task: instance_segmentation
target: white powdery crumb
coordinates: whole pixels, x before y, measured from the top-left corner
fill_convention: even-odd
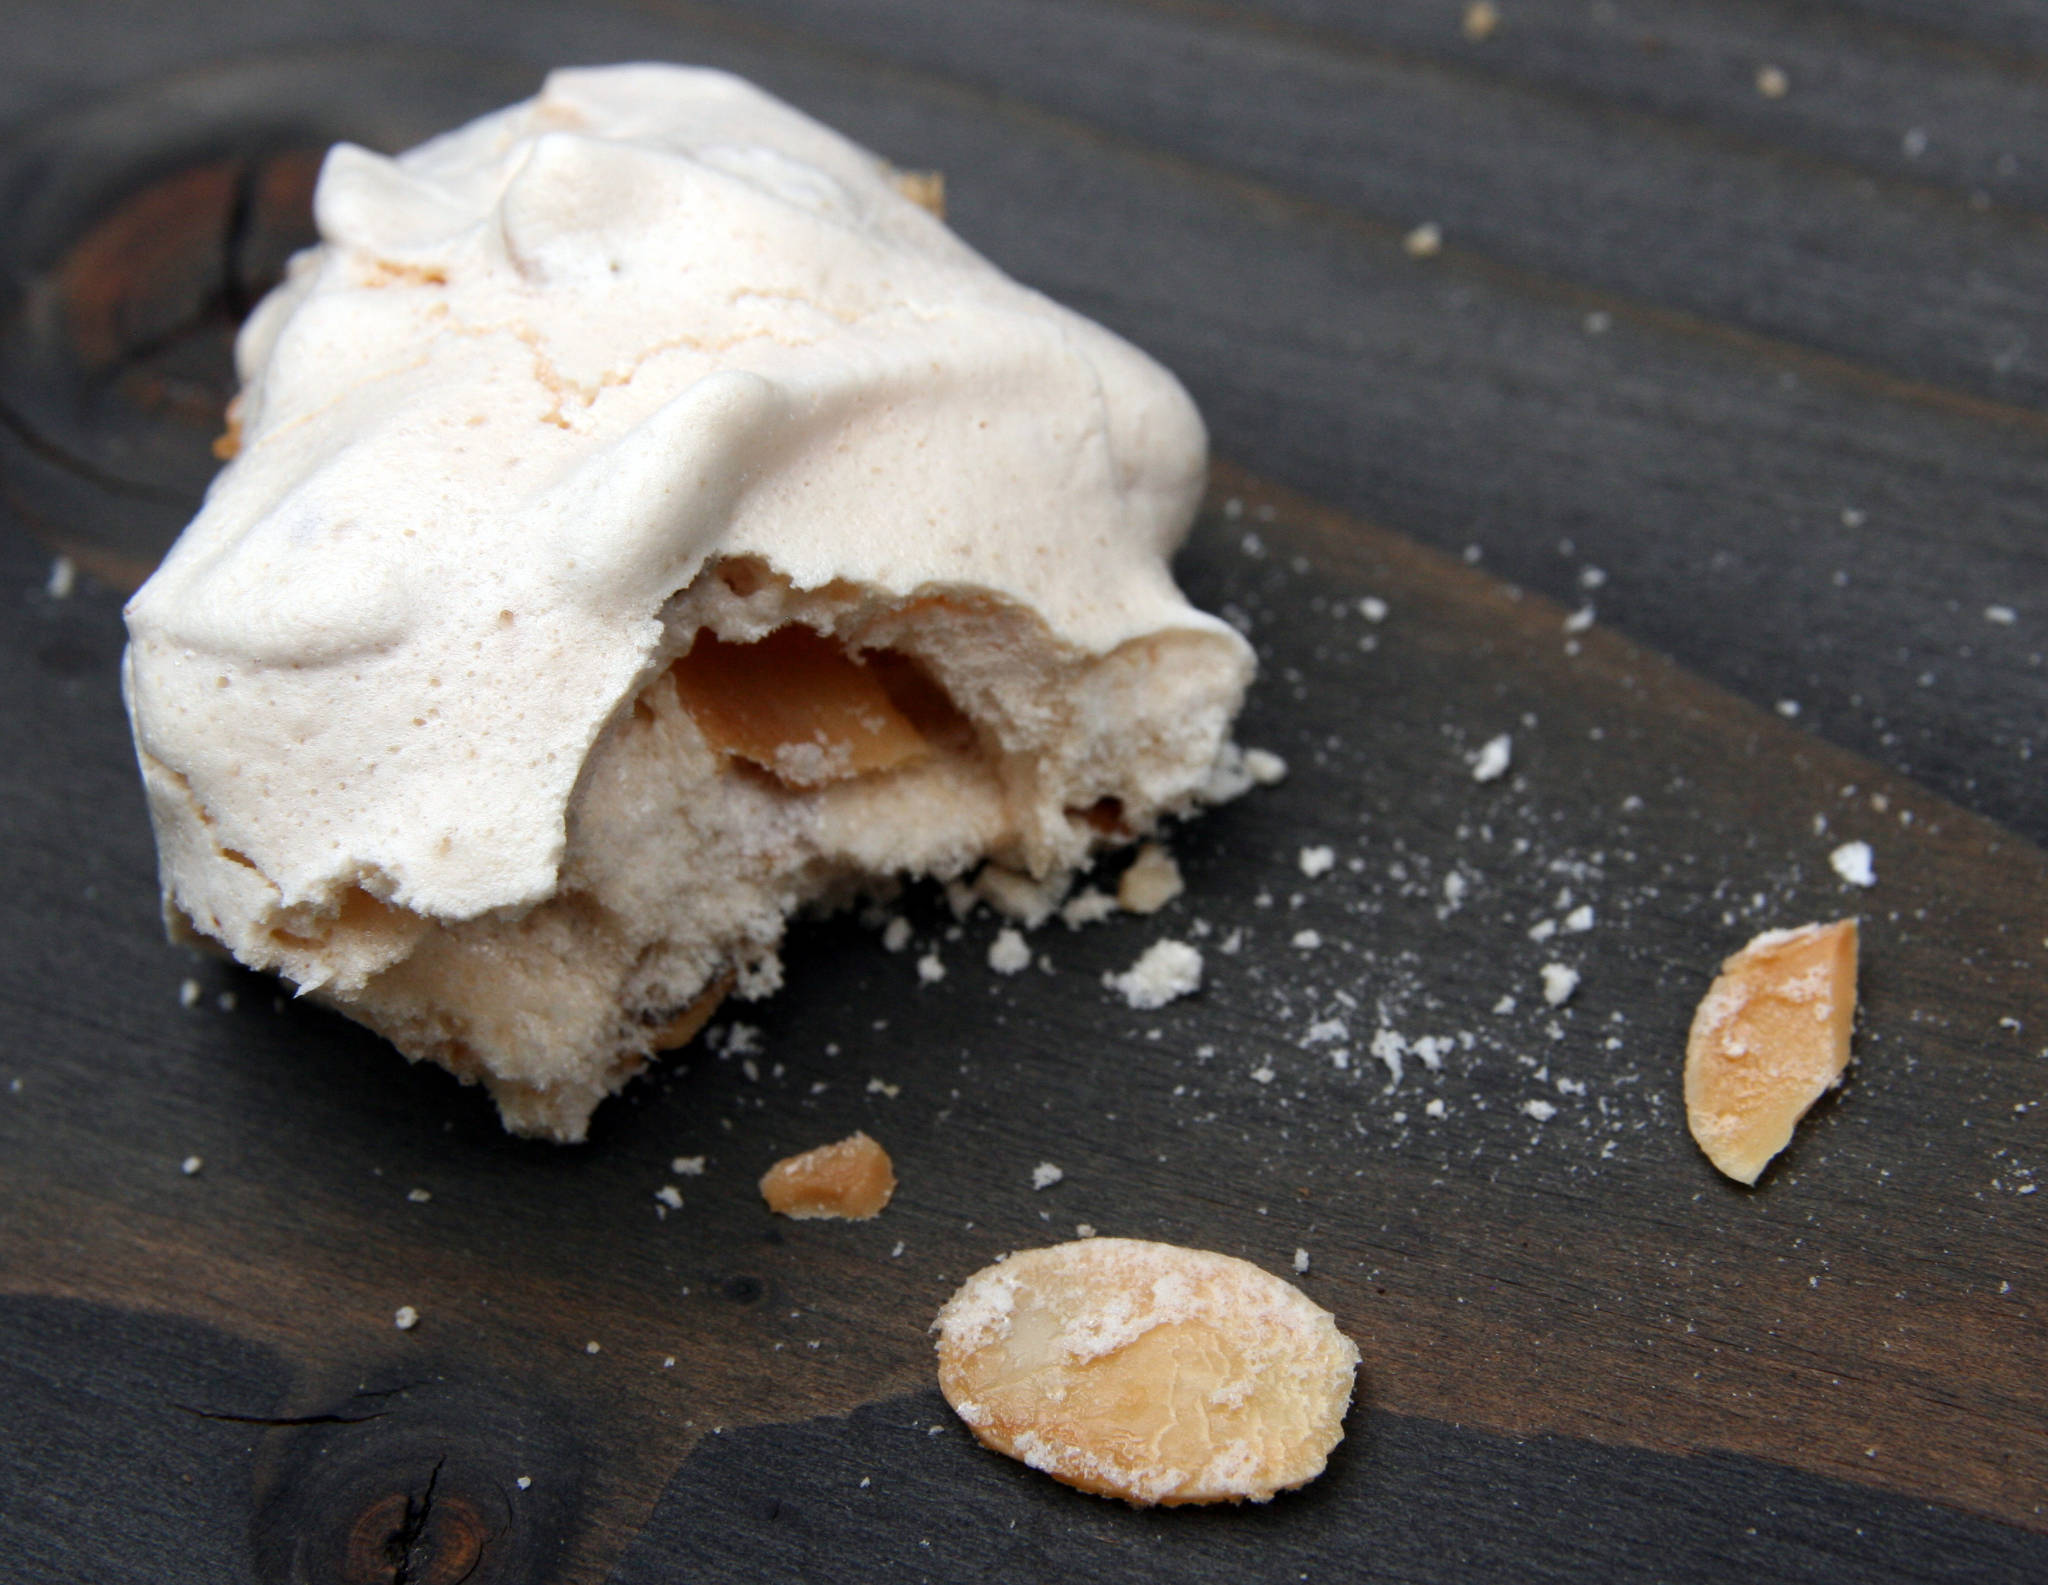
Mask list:
[[[902,1085],[885,1081],[877,1077],[871,1077],[865,1088],[867,1094],[879,1094],[892,1100],[900,1095]]]
[[[1202,982],[1203,960],[1199,950],[1181,941],[1166,938],[1151,945],[1132,968],[1121,974],[1105,974],[1104,984],[1121,996],[1131,1008],[1141,1010],[1156,1009],[1197,990]]]
[[[1786,719],[1795,719],[1800,715],[1802,707],[1798,701],[1790,698],[1782,698],[1775,703],[1775,710],[1780,716]]]
[[[1349,1033],[1347,1022],[1340,1018],[1332,1018],[1315,1021],[1304,1036],[1303,1044],[1312,1046],[1321,1043],[1347,1040]]]
[[[1077,1237],[1085,1239],[1096,1237],[1096,1228],[1091,1224],[1082,1222],[1075,1225],[1075,1233]]]
[[[1583,933],[1592,929],[1595,923],[1595,910],[1589,903],[1573,909],[1563,921],[1563,927],[1566,931],[1574,933]]]
[[[188,978],[181,982],[179,993],[180,1007],[190,1009],[197,1006],[202,997],[202,988],[197,980]]]
[[[1276,785],[1284,779],[1288,773],[1287,763],[1280,755],[1264,749],[1253,748],[1244,751],[1243,759],[1245,771],[1256,785],[1268,787]]]
[[[1014,928],[1006,927],[1000,930],[990,945],[987,955],[988,966],[999,975],[1012,975],[1020,972],[1029,966],[1032,960],[1031,949],[1020,932]]]
[[[944,964],[936,950],[931,950],[917,960],[916,968],[920,983],[928,985],[937,983],[945,979],[946,971]]]
[[[1580,984],[1580,974],[1574,969],[1561,963],[1548,963],[1541,968],[1544,999],[1550,1006],[1560,1006],[1570,999]]]
[[[1408,1046],[1404,1037],[1394,1030],[1382,1028],[1374,1036],[1371,1045],[1371,1054],[1387,1068],[1390,1075],[1389,1088],[1396,1086],[1402,1081],[1404,1067],[1403,1058]]]
[[[182,1174],[189,1177],[197,1175],[202,1169],[204,1164],[203,1158],[193,1153],[182,1160],[180,1167]]]
[[[412,1305],[402,1305],[394,1312],[393,1323],[397,1330],[410,1331],[417,1326],[419,1319],[418,1311]]]
[[[1068,884],[1067,876],[1042,882],[994,864],[983,866],[975,882],[975,892],[1003,917],[1019,922],[1027,929],[1035,929],[1053,914],[1065,896]]]
[[[1985,620],[1996,625],[2011,626],[2017,622],[2017,612],[2013,607],[2001,604],[1994,604],[1986,607],[1983,614]]]
[[[1301,950],[1315,950],[1322,946],[1322,938],[1319,932],[1311,928],[1306,928],[1295,933],[1292,939],[1292,945]]]
[[[50,598],[58,600],[68,599],[74,591],[76,582],[76,565],[69,557],[60,555],[52,562],[46,582],[46,591]]]
[[[705,1171],[706,1157],[700,1155],[689,1157],[679,1156],[671,1159],[670,1168],[672,1173],[679,1176],[696,1177],[702,1176]]]
[[[1424,1109],[1425,1115],[1433,1119],[1443,1119],[1446,1115],[1446,1104],[1441,1098],[1433,1098],[1425,1104]]]
[[[1852,841],[1836,847],[1829,855],[1830,865],[1844,882],[1861,887],[1875,886],[1874,853],[1869,843],[1861,841]]]
[[[1584,633],[1593,625],[1596,619],[1596,610],[1592,605],[1588,604],[1569,614],[1564,620],[1562,626],[1565,633],[1573,635]]]
[[[1389,607],[1383,599],[1373,596],[1365,596],[1358,601],[1358,610],[1367,620],[1376,623],[1384,622],[1389,613]]]
[[[1515,1012],[1518,1004],[1515,996],[1511,994],[1503,994],[1494,1005],[1492,1009],[1493,1014],[1497,1016],[1507,1016]]]
[[[682,1209],[684,1204],[683,1198],[679,1191],[671,1185],[665,1185],[655,1191],[655,1197],[659,1203],[669,1209],[676,1210]]]
[[[1297,1275],[1305,1274],[1310,1270],[1311,1260],[1309,1252],[1304,1248],[1299,1247],[1294,1251],[1292,1263],[1293,1269]]]
[[[1464,874],[1456,870],[1445,873],[1442,883],[1442,892],[1446,905],[1454,910],[1462,906],[1469,892],[1469,882]]]
[[[1410,1048],[1430,1072],[1442,1072],[1443,1058],[1455,1048],[1455,1040],[1449,1036],[1421,1036],[1410,1043]]]
[[[1510,734],[1503,733],[1489,740],[1471,760],[1471,775],[1476,782],[1487,783],[1499,779],[1509,768],[1512,757],[1512,739]]]
[[[1538,921],[1530,927],[1526,933],[1528,939],[1540,943],[1551,939],[1556,933],[1558,928],[1555,921],[1547,918]]]
[[[1254,1081],[1262,1085],[1272,1084],[1276,1076],[1275,1070],[1269,1065],[1264,1064],[1251,1071],[1248,1076]]]
[[[1071,930],[1078,930],[1088,925],[1099,923],[1115,915],[1119,908],[1117,899],[1097,888],[1089,887],[1071,897],[1060,910],[1061,920]]]
[[[1304,846],[1300,851],[1298,861],[1302,874],[1309,879],[1315,879],[1329,872],[1336,863],[1334,850],[1328,845]]]
[[[779,954],[771,949],[763,955],[741,966],[735,975],[734,994],[743,1001],[757,1001],[769,998],[782,988],[784,981],[784,969]]]
[[[1182,894],[1185,888],[1181,872],[1168,850],[1158,842],[1147,842],[1140,847],[1132,863],[1120,878],[1116,902],[1125,911],[1138,914],[1153,914]]]
[[[1035,1191],[1043,1191],[1061,1182],[1065,1175],[1063,1169],[1050,1161],[1044,1161],[1037,1164],[1032,1171],[1032,1186]]]
[[[1557,1114],[1557,1108],[1553,1103],[1540,1099],[1532,1099],[1523,1103],[1521,1110],[1524,1114],[1540,1122],[1551,1120]]]
[[[601,1352],[601,1346],[597,1341],[593,1340],[586,1343],[585,1348],[586,1354],[595,1356]]]
[[[532,1485],[532,1480],[530,1476],[522,1475],[517,1477],[515,1483],[518,1489],[524,1491],[530,1489]]]
[[[893,953],[903,951],[910,943],[913,931],[909,920],[899,915],[890,919],[883,932],[882,941],[885,949]]]
[[[1774,64],[1765,64],[1758,68],[1755,79],[1756,92],[1767,99],[1783,99],[1789,91],[1789,77],[1782,68]]]
[[[407,1197],[408,1202],[418,1204],[430,1203],[432,1196],[431,1191],[424,1188],[416,1187],[408,1190]]]
[[[1441,228],[1436,222],[1425,222],[1413,228],[1403,239],[1404,250],[1412,257],[1420,259],[1434,257],[1441,252],[1443,240]]]

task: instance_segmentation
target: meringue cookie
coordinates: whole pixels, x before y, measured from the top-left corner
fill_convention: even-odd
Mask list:
[[[1253,668],[1239,635],[1183,600],[1166,565],[1190,523],[1206,471],[1200,418],[1173,377],[1119,339],[1002,276],[907,195],[876,157],[734,77],[713,71],[640,65],[554,72],[539,95],[390,159],[344,144],[328,154],[314,204],[321,237],[245,324],[237,346],[239,451],[161,567],[130,603],[124,681],[173,935],[208,938],[493,1092],[510,1129],[568,1140],[651,1053],[688,1039],[724,993],[774,990],[785,920],[909,875],[957,876],[988,863],[1055,888],[1095,850],[1242,784],[1227,733]]]

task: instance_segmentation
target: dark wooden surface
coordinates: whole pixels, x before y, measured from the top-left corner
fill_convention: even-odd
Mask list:
[[[1040,937],[1053,971],[1000,981],[980,966],[993,925],[911,905],[949,975],[932,987],[851,921],[804,927],[752,1061],[695,1052],[609,1106],[580,1150],[508,1141],[480,1097],[249,975],[165,947],[116,682],[119,592],[94,576],[63,601],[42,589],[54,540],[120,579],[200,480],[220,324],[152,344],[152,408],[24,353],[18,314],[0,351],[0,589],[0,1134],[0,1578],[22,1581],[1547,1578],[2032,1579],[2048,1573],[2048,1243],[2034,1186],[2048,1162],[2048,863],[2039,783],[2044,575],[2044,13],[2030,4],[1509,1],[1483,45],[1427,0],[985,5],[762,0],[743,6],[14,7],[0,91],[10,284],[122,187],[77,184],[178,139],[141,186],[223,155],[219,131],[297,101],[301,131],[403,139],[417,117],[505,98],[549,62],[662,56],[739,68],[907,165],[945,168],[956,225],[1002,264],[1150,346],[1188,379],[1229,459],[1182,571],[1192,593],[1247,623],[1266,665],[1244,736],[1288,755],[1292,777],[1176,835],[1191,891],[1162,917]],[[1083,1224],[1313,1267],[1306,1283],[1365,1351],[1363,1398],[1326,1479],[1259,1512],[1140,1514],[1067,1492],[975,1448],[931,1389],[927,1319],[976,1264]],[[1866,918],[1859,1065],[1753,1193],[1720,1182],[1684,1136],[1676,1067],[1690,1011],[1719,957],[1758,928],[1855,910]],[[893,1150],[904,1189],[870,1226],[775,1224],[751,1189],[769,1159],[862,1126]],[[1157,1015],[1124,1011],[1098,977],[1204,922],[1210,984]],[[1471,1040],[1393,1089],[1365,1049],[1378,1028]],[[1874,844],[1879,886],[1848,892],[1826,854],[1851,836]],[[1517,743],[1509,780],[1474,784],[1463,755],[1504,729]],[[1530,940],[1566,889],[1598,914],[1591,932]],[[1541,1006],[1546,961],[1581,969],[1572,1003]],[[211,301],[199,276],[155,300],[168,320]],[[1443,226],[1443,254],[1414,260],[1400,239],[1423,219]],[[1340,865],[1309,882],[1295,855],[1320,841]],[[1351,1067],[1309,1030],[1342,1016]],[[1590,601],[1600,624],[1569,643],[1562,616]]]

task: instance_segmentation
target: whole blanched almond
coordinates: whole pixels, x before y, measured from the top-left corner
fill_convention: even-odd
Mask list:
[[[1848,1061],[1856,1001],[1858,934],[1855,919],[1762,933],[1726,962],[1695,1014],[1687,1044],[1685,1095],[1690,1132],[1715,1166],[1729,1177],[1750,1185],[1789,1141],[1796,1123],[1823,1093],[1839,1084]]]
[[[1012,1256],[968,1278],[937,1318],[940,1386],[950,1404],[983,1444],[1081,1489],[1145,1506],[1267,1499],[1320,1475],[1342,1432],[1359,1355],[1331,1316],[1293,1286],[1242,1259],[1155,1242],[1096,1237]]]

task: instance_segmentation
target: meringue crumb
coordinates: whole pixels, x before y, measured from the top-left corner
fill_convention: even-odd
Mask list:
[[[1268,1499],[1321,1474],[1349,1406],[1359,1353],[1329,1314],[1284,1280],[1233,1257],[1144,1240],[1088,1238],[1012,1256],[969,1277],[935,1320],[941,1391],[979,1441],[1068,1485],[1142,1506]]]
[[[1473,42],[1484,42],[1497,31],[1501,20],[1500,12],[1492,0],[1471,0],[1464,12],[1461,27],[1464,37]]]
[[[1328,845],[1304,846],[1300,851],[1298,861],[1301,872],[1306,878],[1315,879],[1329,872],[1335,865],[1335,851]]]
[[[1543,982],[1544,999],[1550,1006],[1561,1006],[1574,994],[1580,982],[1580,973],[1566,965],[1552,962],[1544,965],[1540,971]]]
[[[671,1159],[670,1168],[672,1175],[694,1177],[702,1176],[705,1170],[706,1156],[699,1155],[690,1157],[678,1156]]]
[[[186,1176],[195,1176],[202,1170],[204,1163],[202,1157],[196,1154],[185,1156],[180,1165],[181,1173]]]
[[[1071,930],[1077,930],[1089,925],[1103,922],[1117,914],[1119,906],[1117,899],[1095,887],[1086,887],[1073,896],[1059,910],[1061,921]]]
[[[1254,748],[1243,751],[1243,768],[1257,786],[1269,787],[1276,785],[1286,778],[1288,771],[1287,762],[1279,755],[1265,749]]]
[[[1181,895],[1185,888],[1181,872],[1168,850],[1158,842],[1147,842],[1141,845],[1133,861],[1120,879],[1117,895],[1118,905],[1127,912],[1144,915],[1156,912]]]
[[[401,1331],[409,1331],[415,1328],[419,1321],[419,1313],[413,1305],[402,1305],[395,1310],[393,1318],[394,1327]]]
[[[1784,98],[1789,91],[1790,83],[1786,72],[1776,65],[1767,63],[1758,68],[1755,79],[1756,91],[1763,97],[1774,100]]]
[[[1829,854],[1829,862],[1834,871],[1845,883],[1866,888],[1876,885],[1873,850],[1869,842],[1851,841],[1837,847]]]
[[[1425,222],[1416,226],[1406,234],[1403,240],[1404,250],[1412,257],[1418,259],[1432,258],[1441,253],[1443,242],[1441,227],[1435,222]]]
[[[1136,1010],[1153,1010],[1200,989],[1204,964],[1200,951],[1187,943],[1169,938],[1153,943],[1130,969],[1121,974],[1104,974],[1104,984],[1123,998],[1127,1005]]]
[[[1789,1141],[1796,1124],[1819,1096],[1839,1084],[1848,1063],[1856,1000],[1858,933],[1854,918],[1762,933],[1725,962],[1694,1016],[1687,1043],[1684,1080],[1689,1131],[1716,1168],[1732,1179],[1750,1185]]]
[[[1509,769],[1512,757],[1512,735],[1502,733],[1487,741],[1471,760],[1471,775],[1475,782],[1488,783],[1498,779]]]
[[[897,1183],[887,1151],[863,1132],[858,1131],[844,1139],[777,1161],[758,1182],[770,1211],[796,1219],[871,1220],[889,1203]]]
[[[988,948],[987,962],[990,969],[999,974],[1007,976],[1019,973],[1029,966],[1032,960],[1031,949],[1020,932],[1013,927],[1003,927],[998,933]]]
[[[1065,1175],[1063,1169],[1050,1161],[1041,1161],[1032,1170],[1032,1186],[1035,1192],[1045,1190],[1063,1181]]]
[[[1294,1252],[1292,1262],[1293,1270],[1298,1274],[1305,1274],[1310,1270],[1311,1258],[1306,1248],[1297,1247]]]

